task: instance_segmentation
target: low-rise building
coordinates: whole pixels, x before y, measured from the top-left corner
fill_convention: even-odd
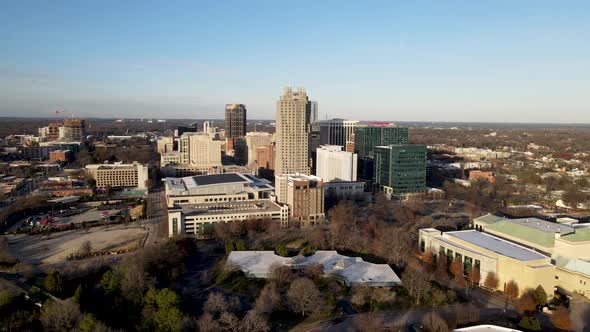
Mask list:
[[[469,172],[469,181],[474,181],[483,180],[492,183],[496,182],[495,181],[495,173],[490,171],[473,170]]]
[[[96,188],[106,188],[108,185],[112,188],[117,188],[130,187],[142,189],[147,189],[149,176],[148,170],[148,166],[135,162],[131,164],[116,163],[114,164],[91,164],[86,166],[86,171],[96,182]]]
[[[326,197],[333,196],[339,199],[360,199],[367,196],[369,196],[365,194],[365,182],[359,181],[350,182],[346,181],[343,182],[335,181],[324,183]]]
[[[213,235],[213,228],[216,223],[224,222],[228,223],[240,221],[265,220],[282,224],[288,222],[288,207],[278,204],[271,200],[249,200],[247,201],[230,201],[182,205],[178,205],[168,210],[168,229],[170,237],[181,235],[193,235],[199,238],[206,238]]]
[[[256,152],[256,162],[259,168],[269,169],[270,170],[274,169],[275,159],[275,144],[270,144],[272,145],[257,147]]]
[[[169,236],[184,234],[194,235],[198,237],[206,237],[212,235],[213,225],[220,222],[227,222],[257,220],[269,220],[283,224],[287,223],[289,214],[288,206],[275,203],[272,198],[274,192],[274,188],[269,181],[257,178],[249,174],[231,173],[204,175],[180,178],[168,178],[164,179],[167,204],[169,208],[168,213]]]
[[[164,180],[167,205],[171,208],[179,204],[220,203],[226,202],[258,200],[265,199],[270,199],[274,192],[274,188],[270,182],[266,180],[257,178],[249,174],[231,173],[225,173],[221,174],[202,175],[179,178],[167,178]]]
[[[159,137],[157,140],[157,152],[161,154],[164,153],[173,152],[174,150],[174,137]]]
[[[49,160],[55,162],[68,162],[72,160],[72,155],[71,151],[67,150],[57,150],[53,151],[49,151]]]
[[[590,229],[583,225],[555,223],[536,218],[522,218],[510,219],[489,214],[475,219],[473,225],[477,231],[488,233],[492,236],[499,239],[512,242],[549,258],[553,269],[544,272],[553,282],[551,288],[544,288],[548,291],[556,287],[568,292],[577,293],[590,298]]]
[[[290,223],[297,226],[309,226],[323,223],[325,218],[324,205],[324,183],[322,179],[318,177],[301,174],[282,174],[275,177],[275,193],[278,202],[289,206],[290,216]]]
[[[301,255],[294,257],[284,257],[276,255],[273,251],[233,251],[228,255],[227,264],[237,265],[245,274],[249,278],[269,278],[273,268],[278,265],[288,267],[291,269],[302,269],[309,266],[319,264],[322,268],[322,273],[327,277],[335,277],[342,280],[348,286],[364,285],[374,287],[386,287],[401,286],[402,282],[388,264],[376,264],[364,261],[361,257],[350,257],[339,254],[335,251],[316,251],[313,255],[305,257]]]
[[[169,152],[164,152],[160,153],[160,166],[163,167],[170,165],[180,165],[181,163],[181,157],[180,152],[176,151],[171,151]]]
[[[535,289],[539,284],[548,292],[553,290],[555,283],[555,266],[551,264],[551,258],[533,250],[486,233],[473,230],[446,232],[442,232],[432,228],[419,230],[420,247],[423,252],[430,250],[438,259],[445,258],[450,262],[457,259],[462,262],[465,276],[473,268],[480,272],[482,283],[489,273],[494,273],[499,280],[497,289],[503,291],[508,283],[512,281],[517,282],[520,293],[530,288]]]

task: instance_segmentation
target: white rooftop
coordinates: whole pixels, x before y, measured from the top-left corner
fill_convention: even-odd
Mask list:
[[[473,230],[448,232],[443,234],[446,235],[451,236],[496,253],[522,261],[527,261],[546,258],[548,257],[537,252],[485,233]]]
[[[272,251],[232,251],[228,257],[227,263],[237,265],[240,269],[246,273],[247,277],[258,278],[268,278],[273,265],[277,265],[288,266],[295,269],[302,268],[314,264],[322,264],[324,274],[335,275],[343,279],[348,285],[359,284],[366,284],[372,286],[388,286],[401,285],[401,281],[388,264],[377,264],[366,262],[358,257],[350,257],[338,254],[336,251],[317,251],[314,255],[307,257],[303,256],[287,257],[282,257],[277,255]]]
[[[520,332],[520,330],[518,330],[492,325],[478,325],[476,326],[461,328],[453,330],[455,332]]]
[[[565,234],[570,233],[574,231],[573,227],[563,224],[556,223],[544,220],[537,218],[518,218],[516,219],[505,219],[504,221],[524,226],[545,232],[552,233],[560,233]]]

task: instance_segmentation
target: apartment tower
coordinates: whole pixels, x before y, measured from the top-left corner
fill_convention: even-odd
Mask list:
[[[303,88],[298,88],[294,91],[291,87],[287,87],[277,103],[276,126],[276,147],[275,174],[290,174],[295,173],[310,174],[309,139],[310,124],[308,122],[309,116],[308,96]]]

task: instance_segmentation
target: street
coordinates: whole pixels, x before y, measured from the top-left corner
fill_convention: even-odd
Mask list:
[[[161,240],[167,238],[167,207],[165,197],[165,193],[160,187],[149,192],[146,201],[147,206],[146,211],[147,216],[143,223],[143,225],[149,229],[148,233],[148,237],[146,241],[146,245],[152,245],[159,242]]]

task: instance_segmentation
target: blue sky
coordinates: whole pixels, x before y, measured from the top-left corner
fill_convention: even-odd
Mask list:
[[[222,118],[224,103],[246,103],[250,118],[271,119],[275,117],[275,103],[284,85],[303,86],[318,103],[321,117],[338,117],[365,120],[537,122],[590,122],[590,1],[318,1],[23,1],[2,2],[0,13],[0,116],[52,116],[51,110],[62,108],[78,116],[192,118]]]

